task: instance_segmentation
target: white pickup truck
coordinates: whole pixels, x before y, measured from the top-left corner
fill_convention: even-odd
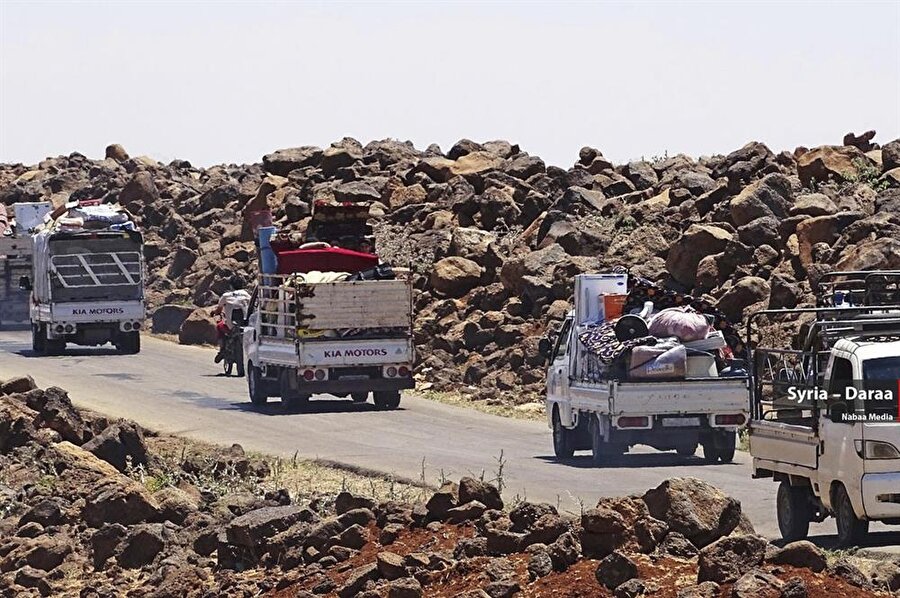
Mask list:
[[[401,390],[413,388],[414,347],[412,337],[412,282],[408,279],[305,283],[298,278],[264,274],[260,275],[258,287],[252,298],[243,339],[250,399],[255,404],[264,404],[269,397],[280,397],[290,405],[306,403],[313,394],[349,395],[355,402],[365,402],[371,392],[376,406],[392,410],[400,406]]]
[[[19,325],[29,323],[29,293],[20,287],[20,281],[31,274],[33,246],[32,233],[35,228],[43,224],[44,216],[53,210],[51,202],[20,202],[12,205],[13,219],[7,223],[5,206],[0,206],[0,325],[7,324]]]
[[[785,540],[791,541],[807,537],[810,523],[835,516],[840,546],[856,545],[865,540],[870,520],[900,525],[900,414],[897,397],[900,386],[900,309],[896,287],[900,274],[895,272],[837,273],[830,277],[834,282],[844,275],[845,288],[833,292],[839,298],[817,309],[767,310],[751,318],[748,329],[763,318],[790,319],[813,317],[805,345],[797,350],[764,347],[762,343],[755,349],[751,380],[752,421],[749,426],[750,451],[753,458],[753,476],[779,482],[776,505],[779,528]],[[873,286],[886,293],[878,301]],[[885,281],[892,279],[893,290],[886,289]]]
[[[731,462],[734,456],[736,432],[748,420],[747,377],[692,377],[666,381],[632,380],[590,376],[589,358],[577,334],[578,323],[595,318],[584,304],[597,298],[592,275],[581,275],[576,278],[575,310],[564,322],[549,357],[546,405],[549,426],[552,430],[554,452],[558,459],[570,459],[576,450],[591,449],[594,465],[603,465],[613,456],[627,451],[631,446],[642,444],[661,450],[676,450],[679,455],[691,456],[701,444],[707,462]]]
[[[32,325],[33,351],[57,356],[64,352],[67,343],[96,346],[111,342],[123,354],[137,354],[140,350],[140,333],[145,317],[143,278],[144,268],[142,235],[137,231],[95,230],[78,232],[44,231],[34,235],[32,279],[24,279],[22,287],[31,290],[30,314]]]

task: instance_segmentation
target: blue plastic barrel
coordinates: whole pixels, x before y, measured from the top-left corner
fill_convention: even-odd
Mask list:
[[[260,265],[261,273],[266,274],[275,274],[277,271],[277,257],[270,244],[270,239],[277,231],[276,227],[270,226],[266,227],[260,227],[258,230],[260,254]]]

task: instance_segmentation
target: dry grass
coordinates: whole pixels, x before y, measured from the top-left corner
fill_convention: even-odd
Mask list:
[[[269,471],[265,476],[242,475],[227,468],[213,473],[213,467],[222,448],[211,444],[168,435],[148,435],[145,439],[151,453],[156,457],[150,467],[139,467],[131,470],[131,475],[140,481],[152,492],[187,481],[201,490],[211,492],[219,496],[236,492],[248,492],[260,496],[283,489],[287,490],[294,502],[319,498],[324,508],[341,490],[372,497],[377,500],[394,500],[413,503],[426,499],[435,487],[424,479],[417,481],[317,460],[300,459],[297,455],[287,459],[248,451],[244,456]],[[190,458],[209,465],[201,473],[187,474],[181,467],[181,463]]]
[[[545,421],[546,417],[543,403],[527,403],[520,405],[512,405],[493,400],[476,399],[465,394],[454,392],[443,392],[426,389],[422,390],[417,389],[416,394],[424,398],[446,404],[473,409],[488,414],[511,418],[535,421]]]

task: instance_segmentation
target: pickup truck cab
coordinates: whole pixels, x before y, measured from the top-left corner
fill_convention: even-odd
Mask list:
[[[737,430],[748,421],[747,377],[690,376],[669,380],[639,380],[594,374],[590,360],[578,335],[579,322],[585,312],[579,304],[586,296],[595,297],[596,293],[577,290],[576,308],[564,322],[552,348],[545,344],[548,359],[546,412],[553,435],[554,452],[558,459],[570,459],[576,450],[591,450],[594,465],[603,465],[612,457],[628,451],[630,447],[641,444],[663,451],[672,450],[683,456],[693,456],[698,446],[702,445],[704,458],[711,463],[728,463],[734,459]],[[591,285],[590,280],[576,278],[576,289]]]
[[[805,351],[757,347],[751,377],[752,420],[748,426],[754,478],[769,478],[779,483],[776,504],[778,525],[785,540],[792,541],[807,537],[810,522],[835,517],[840,546],[856,545],[864,540],[871,520],[900,525],[900,413],[897,399],[900,377],[900,309],[869,306],[798,310],[771,310],[757,315],[796,317],[804,312],[816,315],[809,335],[816,340]]]

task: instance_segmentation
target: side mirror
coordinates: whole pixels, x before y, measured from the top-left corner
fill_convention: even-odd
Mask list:
[[[31,291],[33,288],[32,284],[28,276],[21,276],[19,282],[19,289],[25,291]]]
[[[539,354],[546,359],[550,359],[552,348],[552,344],[549,338],[545,337],[540,339],[538,346]]]

